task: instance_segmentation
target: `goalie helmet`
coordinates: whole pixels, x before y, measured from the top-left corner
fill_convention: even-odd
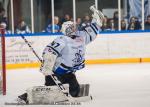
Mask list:
[[[61,32],[65,35],[68,36],[74,35],[76,30],[76,25],[73,23],[75,22],[69,21],[65,22],[62,24]]]

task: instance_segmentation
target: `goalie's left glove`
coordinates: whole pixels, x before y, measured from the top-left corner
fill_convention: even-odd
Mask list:
[[[90,10],[93,12],[92,17],[93,17],[92,22],[94,22],[99,26],[101,27],[103,23],[104,17],[103,13],[97,9],[96,9],[95,5],[91,5],[93,6],[90,6]]]

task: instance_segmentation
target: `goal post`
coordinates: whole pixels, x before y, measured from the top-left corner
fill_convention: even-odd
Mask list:
[[[6,95],[6,60],[5,57],[6,59],[5,54],[5,29],[1,28],[0,29],[0,94]]]

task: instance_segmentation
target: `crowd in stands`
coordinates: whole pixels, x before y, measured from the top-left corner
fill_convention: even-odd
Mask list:
[[[60,32],[61,27],[62,23],[68,21],[73,20],[71,16],[69,14],[65,14],[63,19],[57,16],[54,17],[54,25],[52,25],[52,23],[50,19],[49,20],[42,32],[49,32],[49,33],[53,32],[52,29],[54,29],[54,32]],[[114,31],[118,30],[118,13],[119,12],[115,11],[113,17],[114,18],[108,18],[106,15],[103,22],[103,26],[101,28],[102,31]],[[129,21],[125,20],[126,19],[121,20],[121,30],[141,30],[142,28],[141,23],[138,18],[133,16],[134,17],[131,17]],[[29,27],[26,23],[24,19],[21,19],[18,24],[15,28],[15,33],[31,33],[31,31]],[[5,10],[4,8],[0,8],[0,26],[6,29],[6,33],[9,34],[11,33],[9,29],[8,31],[8,21],[6,16],[5,15]],[[81,30],[83,26],[89,25],[91,21],[91,19],[90,15],[85,15],[83,18],[79,17],[76,20],[76,24],[78,29]],[[145,30],[150,30],[150,15],[148,15],[144,25],[145,26]]]
[[[106,15],[104,20],[103,22],[103,26],[101,28],[102,31],[115,31],[119,29],[118,24],[118,12],[116,12],[118,11],[114,12],[113,18],[108,18]],[[125,21],[125,19],[121,20],[121,30],[141,30],[142,28],[141,23],[138,18],[133,16],[134,17],[131,17],[128,23],[126,19]],[[54,17],[54,31],[56,32],[60,32],[61,26],[62,23],[66,21],[72,20],[72,19],[67,13],[61,21],[60,18],[57,16]],[[83,26],[89,25],[91,21],[91,17],[88,15],[86,15],[82,18],[78,17],[76,20],[76,25],[79,30],[81,30]],[[145,30],[150,30],[150,14],[145,21]],[[50,22],[44,31],[47,32],[52,32],[52,25]]]
[[[145,22],[145,28],[146,30],[150,30],[150,14],[149,16],[148,14],[147,19]]]
[[[6,16],[5,15],[5,10],[1,5],[0,3],[0,28],[6,29],[5,30],[5,34],[11,34],[11,30],[10,32],[8,25],[8,20]],[[23,19],[21,19],[20,21],[19,19],[17,26],[15,28],[15,33],[19,34],[22,33],[22,34],[27,33],[31,33],[31,30],[30,29]]]

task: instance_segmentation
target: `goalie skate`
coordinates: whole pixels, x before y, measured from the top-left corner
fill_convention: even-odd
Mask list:
[[[25,93],[19,96],[15,99],[7,100],[5,103],[5,105],[25,105],[29,104],[27,98],[27,93]]]
[[[29,103],[27,99],[27,93],[24,94],[19,96],[18,95],[17,102],[19,104],[28,104]]]
[[[101,27],[103,23],[104,18],[104,14],[100,11],[96,9],[95,5],[92,5],[90,8],[90,9],[93,13],[92,16],[95,22]]]

